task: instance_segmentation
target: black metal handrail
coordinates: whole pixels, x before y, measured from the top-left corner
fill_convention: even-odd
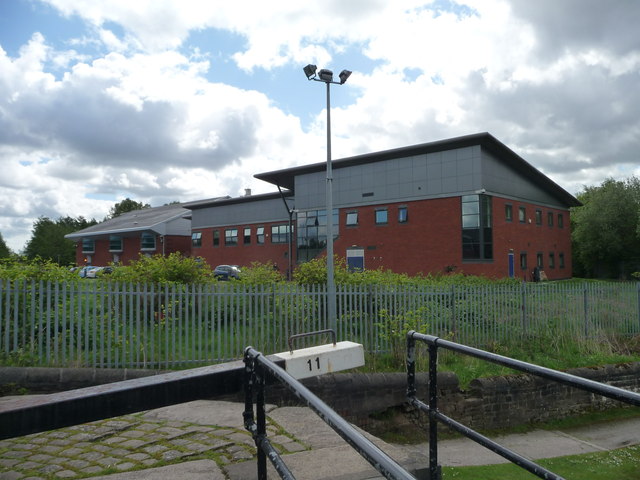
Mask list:
[[[244,356],[245,366],[245,410],[243,415],[246,429],[252,434],[258,450],[258,480],[267,480],[267,466],[266,462],[267,456],[282,479],[295,479],[292,474],[276,451],[272,447],[266,435],[266,417],[264,407],[264,398],[265,378],[267,374],[285,386],[318,415],[379,472],[386,478],[396,480],[415,480],[415,478],[378,447],[364,436],[303,385],[275,363],[251,347],[246,347]],[[254,418],[253,401],[254,392],[256,397],[256,414]]]
[[[426,335],[410,330],[407,335],[407,370],[408,384],[407,393],[408,403],[429,415],[429,478],[433,480],[441,478],[437,452],[437,423],[441,422],[460,433],[540,478],[551,480],[564,480],[562,477],[531,461],[443,414],[438,411],[437,384],[437,349],[440,347],[524,372],[640,407],[640,394],[597,382],[573,375],[532,364],[442,339],[432,335]],[[428,345],[429,365],[429,403],[426,404],[416,398],[415,371],[415,347],[417,339]]]

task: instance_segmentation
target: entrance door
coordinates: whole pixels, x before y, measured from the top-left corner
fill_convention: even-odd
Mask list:
[[[364,248],[350,247],[346,252],[347,261],[347,265],[350,271],[360,271],[364,270]]]

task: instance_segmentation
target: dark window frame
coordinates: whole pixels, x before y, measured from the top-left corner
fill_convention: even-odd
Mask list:
[[[225,246],[237,246],[238,244],[238,228],[227,228],[229,229],[225,229]]]
[[[243,245],[250,245],[251,243],[251,227],[244,227],[243,230]]]
[[[350,211],[346,213],[345,224],[347,226],[358,226],[358,212],[356,211]]]
[[[219,247],[220,245],[220,230],[216,229],[213,230],[212,243],[213,247]]]
[[[519,219],[519,223],[526,223],[526,207],[524,206],[519,206],[518,211]]]
[[[385,208],[377,208],[374,213],[375,225],[387,225],[388,223],[388,210],[385,206]],[[379,214],[384,214],[384,220],[383,222],[381,218],[379,218]]]
[[[192,232],[191,241],[192,247],[201,247],[202,245],[202,233],[201,231],[199,232]]]
[[[156,235],[151,233],[145,232],[141,234],[140,241],[140,249],[143,251],[152,251],[156,250],[157,246]],[[150,240],[152,241],[152,246],[150,241]]]
[[[110,235],[109,238],[109,252],[122,252],[123,250],[124,244],[123,239],[121,236],[115,235]]]
[[[505,221],[508,222],[512,222],[513,220],[513,205],[511,204],[505,204]]]
[[[408,215],[408,207],[403,205],[403,206],[398,207],[398,215],[397,219],[399,224],[403,224],[408,223],[409,220]]]

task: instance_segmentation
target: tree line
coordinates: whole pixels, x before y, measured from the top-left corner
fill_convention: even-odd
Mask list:
[[[600,278],[630,278],[634,272],[640,272],[640,179],[634,176],[623,180],[606,179],[600,185],[585,187],[576,196],[583,206],[571,208],[571,225],[573,272],[575,277]],[[22,254],[29,259],[40,258],[62,265],[72,265],[75,261],[75,243],[63,237],[67,234],[77,231],[98,223],[95,219],[64,217],[54,220],[47,217],[40,217],[34,224],[31,237]],[[151,207],[147,205],[127,198],[113,206],[105,220],[116,217],[127,212]],[[0,258],[5,258],[14,254],[7,246],[0,231]]]
[[[76,218],[68,216],[54,220],[43,215],[35,221],[32,229],[31,236],[21,255],[31,260],[38,258],[55,263],[62,266],[67,266],[75,264],[75,244],[72,240],[66,239],[65,235],[87,228],[98,223],[95,219],[88,220],[81,216]],[[127,198],[117,203],[110,210],[108,215],[103,221],[114,218],[127,212],[151,207],[149,204],[145,204]],[[10,257],[17,254],[9,249],[0,231],[0,259]]]

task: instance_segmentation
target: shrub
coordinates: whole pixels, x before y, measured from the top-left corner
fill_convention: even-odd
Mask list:
[[[117,266],[108,278],[115,280],[127,282],[156,283],[176,283],[187,284],[192,283],[197,284],[206,283],[212,281],[212,271],[210,266],[200,258],[186,257],[176,251],[166,256],[159,255],[149,256],[142,256],[137,260],[126,266]]]

